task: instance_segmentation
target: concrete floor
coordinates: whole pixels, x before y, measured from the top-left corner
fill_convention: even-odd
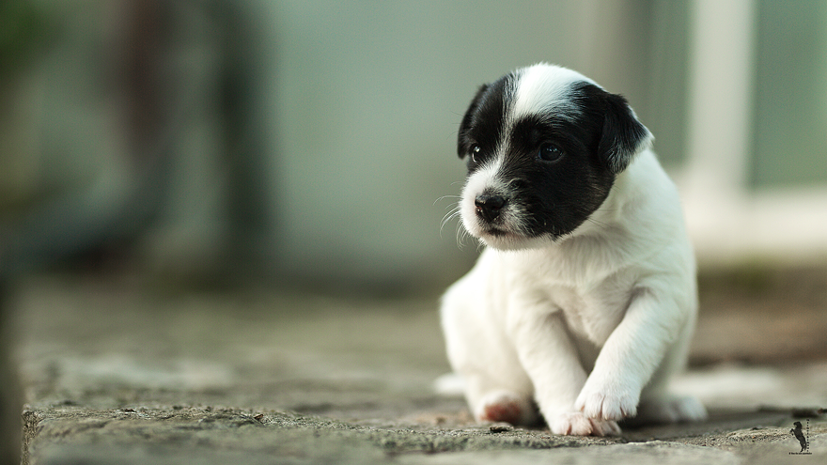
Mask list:
[[[637,465],[671,463],[824,463],[827,458],[827,418],[817,408],[827,406],[827,352],[823,351],[827,314],[822,307],[797,298],[778,298],[796,311],[772,311],[774,299],[744,291],[745,298],[733,300],[712,292],[704,302],[715,309],[702,314],[692,356],[696,367],[677,382],[676,389],[700,396],[710,409],[712,418],[706,423],[628,429],[618,438],[579,438],[552,436],[547,430],[473,424],[462,399],[435,395],[433,380],[449,371],[437,320],[436,297],[382,300],[353,297],[325,297],[285,291],[204,292],[158,293],[128,280],[94,278],[40,277],[24,281],[12,301],[18,320],[18,358],[25,393],[24,462],[32,464],[108,464],[345,463],[408,464],[633,463]],[[790,455],[801,448],[789,431],[796,419],[809,428],[810,456]]]

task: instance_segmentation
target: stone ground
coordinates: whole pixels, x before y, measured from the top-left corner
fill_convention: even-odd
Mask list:
[[[668,463],[827,463],[827,417],[817,409],[827,406],[827,279],[749,275],[747,279],[709,278],[693,354],[693,369],[676,383],[676,389],[698,395],[710,407],[711,419],[703,423],[629,429],[616,438],[554,437],[547,430],[473,424],[462,399],[434,394],[433,380],[448,371],[436,310],[436,297],[381,299],[352,296],[319,296],[293,290],[251,290],[227,292],[147,292],[145,286],[119,278],[50,276],[25,279],[13,298],[20,335],[17,354],[27,403],[24,412],[24,464],[225,464],[229,463],[340,464],[441,464],[602,463],[642,465]],[[811,455],[790,455],[800,449],[790,430],[797,419],[808,429]]]

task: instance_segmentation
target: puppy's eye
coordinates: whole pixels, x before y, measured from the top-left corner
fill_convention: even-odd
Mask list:
[[[557,146],[553,144],[549,143],[543,143],[539,148],[537,156],[541,160],[549,162],[553,162],[559,160],[565,153]]]
[[[469,152],[471,160],[474,163],[478,163],[479,159],[479,155],[482,148],[478,145],[473,145],[470,150]]]

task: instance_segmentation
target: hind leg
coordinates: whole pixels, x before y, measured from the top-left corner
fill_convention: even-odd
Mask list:
[[[463,377],[465,395],[471,411],[477,421],[507,422],[516,425],[528,425],[536,423],[539,417],[533,398],[533,384],[522,367],[512,345],[502,330],[503,325],[497,324],[498,318],[497,312],[480,300],[479,286],[474,286],[468,276],[450,288],[442,300],[441,317],[449,362],[456,373]]]
[[[488,334],[483,339],[479,338],[485,332],[469,330],[469,326],[464,326],[462,331],[446,331],[446,340],[449,351],[449,360],[454,370],[461,375],[464,381],[464,393],[470,409],[477,421],[506,422],[515,425],[532,425],[539,421],[539,415],[533,399],[534,392],[532,384],[513,351],[508,345],[493,343],[494,334]]]
[[[486,388],[477,387],[468,389],[466,393],[470,408],[478,422],[504,422],[514,425],[533,425],[539,423],[539,414],[531,395],[518,386],[504,387],[495,387],[493,385]]]

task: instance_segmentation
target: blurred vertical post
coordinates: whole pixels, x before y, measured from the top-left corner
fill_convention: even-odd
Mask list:
[[[21,405],[19,395],[19,387],[16,374],[16,369],[11,361],[12,335],[9,310],[8,287],[5,279],[0,276],[0,465],[20,463],[20,454],[22,445],[21,438],[22,425],[21,420]]]
[[[689,148],[691,168],[700,171],[696,181],[704,183],[702,190],[739,189],[745,182],[744,175],[750,147],[750,120],[753,90],[755,9],[754,0],[734,0],[723,2],[712,0],[696,0],[694,4],[691,59]]]
[[[30,87],[29,65],[39,56],[47,34],[46,17],[28,0],[1,0],[0,5],[0,465],[20,463],[22,423],[21,416],[22,407],[16,367],[12,357],[15,333],[13,329],[9,295],[13,273],[8,258],[9,232],[6,221],[30,201],[33,194],[37,169],[37,160],[30,123],[31,116],[27,102],[27,92]]]
[[[695,236],[696,241],[708,238],[703,244],[720,244],[723,250],[729,250],[742,239],[738,234],[741,230],[737,225],[743,223],[743,195],[751,142],[754,66],[756,1],[752,0],[694,0],[692,7],[689,90],[689,106],[687,148],[688,164],[682,188],[688,221],[702,237]]]

